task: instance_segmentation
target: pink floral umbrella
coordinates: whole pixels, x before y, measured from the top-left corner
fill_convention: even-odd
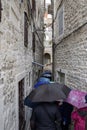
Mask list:
[[[80,108],[87,107],[87,100],[86,102],[87,93],[85,92],[83,92],[79,90],[71,90],[69,94],[67,100],[66,98],[66,103],[67,101],[70,105],[71,104],[79,109]]]

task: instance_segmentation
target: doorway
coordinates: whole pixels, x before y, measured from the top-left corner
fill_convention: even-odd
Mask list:
[[[19,81],[18,85],[19,91],[19,130],[24,130],[25,126],[25,113],[24,100],[24,77],[23,79]]]

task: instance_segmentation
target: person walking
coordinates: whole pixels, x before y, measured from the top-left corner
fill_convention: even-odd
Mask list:
[[[56,102],[43,102],[45,103],[40,103],[38,106],[33,109],[30,121],[31,130],[61,130],[61,115],[59,111],[58,106]]]
[[[62,117],[62,121],[61,124],[62,130],[69,130],[69,127],[71,123],[71,113],[73,109],[73,106],[66,102],[63,102],[60,106],[59,104],[59,109]]]
[[[72,121],[74,121],[74,130],[87,130],[87,107],[78,109],[75,107],[71,115]]]

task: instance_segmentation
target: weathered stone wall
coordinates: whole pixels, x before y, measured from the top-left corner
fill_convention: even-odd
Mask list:
[[[3,7],[2,15],[2,20],[0,24],[0,130],[18,130],[18,96],[19,98],[18,91],[18,83],[23,77],[25,81],[24,86],[24,90],[25,96],[28,94],[32,85],[32,82],[31,83],[30,87],[29,85],[29,72],[31,73],[31,77],[30,80],[32,81],[32,46],[31,42],[32,40],[31,33],[31,29],[29,26],[29,42],[28,47],[25,47],[24,44],[24,11],[28,12],[27,11],[27,5],[26,0],[20,5],[19,0],[2,0],[2,9]]]
[[[65,73],[65,83],[66,85],[74,87],[80,89],[85,90],[87,91],[87,55],[87,19],[87,1],[85,0],[84,1],[80,0],[76,1],[77,0],[65,0],[64,2],[63,0],[64,12],[64,32],[62,36],[60,37],[59,38],[58,31],[58,27],[57,20],[56,18],[55,27],[55,40],[56,44],[55,46],[55,50],[54,55],[55,53],[55,60],[54,58],[55,64],[54,62],[55,72],[55,81],[57,78],[57,71]],[[56,4],[55,5],[56,7]]]
[[[35,35],[35,50],[34,57],[34,61],[37,62],[37,64],[34,64],[33,65],[33,72],[34,76],[33,74],[34,78],[33,83],[36,83],[37,80],[40,75],[39,71],[40,72],[41,72],[43,68],[41,67],[43,66],[37,65],[39,63],[39,64],[43,65],[43,54],[44,48],[43,44],[44,32],[43,28],[44,26],[43,15],[44,17],[44,5],[43,7],[44,3],[44,0],[40,1],[36,0],[36,19],[35,17],[34,22],[36,29],[35,33],[34,31]]]

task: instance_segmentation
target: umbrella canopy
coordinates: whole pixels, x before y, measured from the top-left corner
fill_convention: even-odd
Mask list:
[[[26,97],[25,97],[24,101],[24,105],[27,106],[31,108],[34,108],[39,104],[35,102],[35,103],[30,100],[28,96]]]
[[[29,95],[29,99],[33,102],[49,102],[61,100],[65,100],[66,98],[66,96],[62,90],[61,87],[58,87],[52,83],[48,83],[50,84],[45,84],[41,86],[36,89],[32,90],[30,94]]]
[[[67,102],[78,108],[82,108],[87,107],[86,98],[87,93],[85,92],[83,92],[79,90],[71,90],[69,94],[67,100],[66,98],[66,102]]]
[[[67,86],[66,85],[54,82],[49,82],[52,84],[57,87],[61,87],[60,88],[64,93],[66,96],[67,97],[71,90],[72,89]]]
[[[70,92],[72,89],[69,87],[65,85],[64,86],[63,84],[62,89],[66,96],[68,96]]]

